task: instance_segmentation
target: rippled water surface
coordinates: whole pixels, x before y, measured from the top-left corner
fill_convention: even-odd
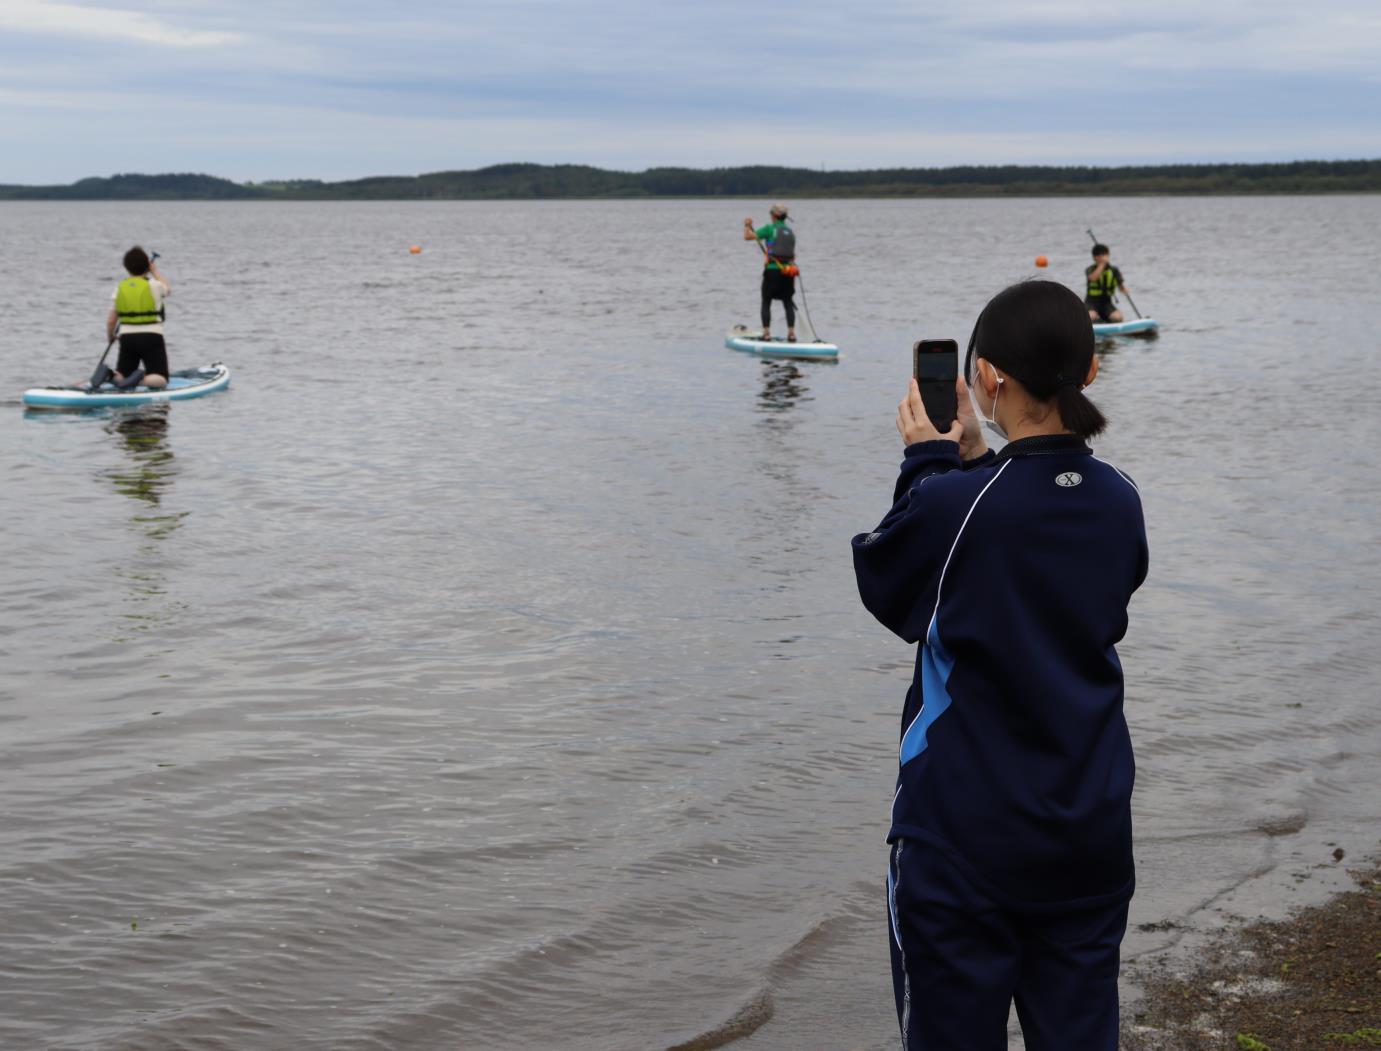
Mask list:
[[[1378,770],[1378,440],[1374,304],[1381,301],[1381,198],[800,203],[800,255],[815,326],[844,349],[838,365],[767,363],[722,349],[723,329],[754,316],[758,264],[738,225],[760,202],[405,204],[5,204],[0,211],[8,255],[33,261],[34,309],[14,309],[0,342],[0,465],[7,528],[0,552],[0,1046],[20,1048],[711,1048],[886,1048],[894,1042],[881,889],[897,723],[913,655],[858,606],[847,542],[886,511],[900,448],[891,422],[915,337],[966,336],[985,298],[1048,253],[1054,277],[1075,282],[1086,259],[1088,225],[1110,243],[1139,307],[1163,320],[1158,341],[1109,343],[1094,394],[1114,424],[1098,448],[1141,483],[1153,560],[1122,651],[1139,772],[1136,803],[1139,879],[1127,956],[1152,956],[1246,880],[1288,891],[1287,870],[1326,859],[1325,842],[1374,847]],[[224,359],[235,373],[229,392],[160,409],[95,415],[24,414],[20,390],[89,373],[121,252],[136,240],[161,251],[173,286],[168,337],[175,368]]]

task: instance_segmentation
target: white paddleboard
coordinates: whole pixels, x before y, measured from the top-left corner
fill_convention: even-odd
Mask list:
[[[166,388],[155,389],[143,387],[121,390],[107,383],[96,389],[81,387],[48,387],[25,390],[22,403],[28,408],[81,409],[125,406],[181,400],[198,397],[224,389],[230,383],[230,370],[220,362],[200,368],[171,373]]]
[[[839,351],[838,345],[821,341],[805,342],[791,342],[779,337],[763,340],[761,329],[752,330],[742,326],[736,326],[726,334],[725,345],[730,349],[767,357],[807,359],[837,359]]]
[[[1096,337],[1122,335],[1144,334],[1156,331],[1159,323],[1153,318],[1138,318],[1119,322],[1095,322],[1092,327]]]

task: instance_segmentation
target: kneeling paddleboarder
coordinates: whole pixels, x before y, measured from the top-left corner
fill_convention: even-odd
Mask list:
[[[151,388],[167,387],[169,370],[163,325],[166,313],[164,303],[170,292],[170,284],[143,248],[135,246],[124,255],[123,264],[129,275],[118,284],[112,296],[113,304],[106,321],[107,339],[114,341],[118,327],[120,348],[114,378],[116,387],[131,387],[139,384]]]
[[[1110,250],[1105,244],[1095,243],[1092,249],[1093,263],[1086,268],[1086,289],[1085,304],[1091,321],[1098,323],[1118,323],[1124,321],[1124,314],[1116,307],[1113,294],[1118,291],[1128,295],[1121,271],[1110,263]]]

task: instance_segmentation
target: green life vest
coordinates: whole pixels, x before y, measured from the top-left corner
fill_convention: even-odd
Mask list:
[[[165,311],[158,306],[147,277],[131,277],[121,281],[118,287],[115,303],[116,314],[122,327],[131,327],[156,324],[164,320]]]
[[[1117,288],[1117,279],[1112,266],[1108,265],[1096,281],[1092,276],[1092,271],[1089,272],[1087,287],[1087,294],[1091,297],[1111,296]]]

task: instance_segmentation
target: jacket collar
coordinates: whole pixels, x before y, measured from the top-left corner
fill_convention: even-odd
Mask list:
[[[1055,435],[1037,435],[1009,442],[996,456],[999,460],[1023,456],[1066,454],[1091,454],[1091,449],[1083,439],[1074,434],[1057,434]]]

